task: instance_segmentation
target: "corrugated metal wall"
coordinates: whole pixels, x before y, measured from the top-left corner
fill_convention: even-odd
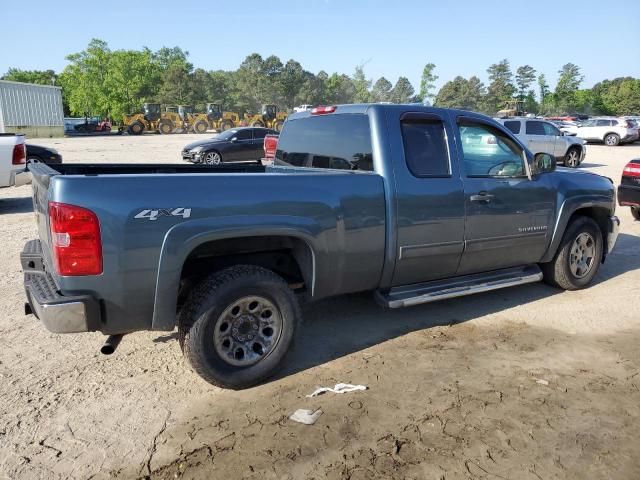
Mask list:
[[[61,87],[46,86],[0,80],[0,129],[9,127],[28,126],[64,126],[64,115],[62,102]]]

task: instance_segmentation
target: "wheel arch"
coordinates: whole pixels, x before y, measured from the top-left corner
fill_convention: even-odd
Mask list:
[[[195,221],[177,226],[170,230],[165,237],[161,251],[156,283],[152,325],[152,330],[171,330],[175,327],[177,310],[182,297],[180,290],[182,286],[188,288],[202,276],[235,264],[249,264],[265,267],[278,273],[291,283],[301,282],[311,296],[315,288],[316,264],[312,235],[303,228],[277,225],[262,225],[259,229],[235,226],[212,229],[212,224],[205,229],[201,222]]]
[[[573,202],[565,201],[560,208],[560,212],[552,236],[549,248],[541,261],[542,263],[551,261],[554,257],[560,245],[563,236],[567,228],[577,216],[585,216],[593,219],[599,226],[603,242],[603,263],[608,252],[607,249],[608,219],[610,215],[610,199],[605,198],[601,199],[596,199],[586,202],[581,198],[571,201]]]

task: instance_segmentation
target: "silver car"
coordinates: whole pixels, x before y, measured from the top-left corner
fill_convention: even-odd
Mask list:
[[[515,117],[511,118],[496,119],[518,137],[534,154],[541,153],[546,153],[554,156],[557,162],[563,164],[567,167],[576,168],[581,164],[586,155],[586,141],[578,137],[566,135],[561,131],[551,122],[540,119]]]

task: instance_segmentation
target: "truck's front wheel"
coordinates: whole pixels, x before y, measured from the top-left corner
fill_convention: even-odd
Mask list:
[[[550,263],[541,264],[545,282],[557,287],[567,290],[576,290],[586,287],[596,275],[602,260],[603,250],[603,236],[598,224],[591,218],[583,216],[578,216],[568,226],[554,259]]]
[[[208,382],[223,388],[241,389],[252,386],[271,376],[282,363],[293,342],[301,315],[295,295],[283,279],[271,271],[257,266],[237,265],[214,274],[193,288],[179,314],[179,341],[184,354],[194,370]]]

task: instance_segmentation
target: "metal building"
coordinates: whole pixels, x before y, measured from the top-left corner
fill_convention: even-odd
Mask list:
[[[64,135],[64,117],[61,91],[60,87],[16,82],[0,80],[0,133],[23,133],[32,138],[41,137],[55,137]]]

